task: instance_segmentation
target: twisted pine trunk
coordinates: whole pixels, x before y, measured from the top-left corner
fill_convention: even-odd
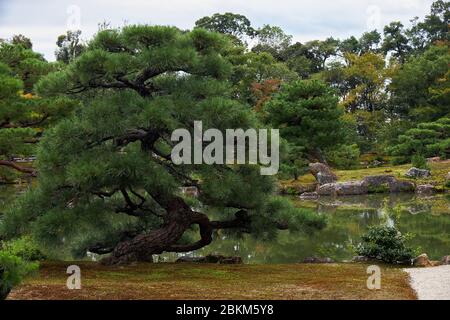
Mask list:
[[[147,234],[140,234],[131,239],[119,243],[112,252],[111,256],[102,260],[102,263],[107,265],[116,264],[126,264],[136,261],[143,261],[152,262],[152,254],[160,254],[164,252],[186,252],[196,250],[205,246],[211,243],[214,223],[209,220],[207,216],[201,213],[194,212],[180,199],[174,199],[169,206],[166,221],[160,228]],[[201,239],[194,243],[186,245],[177,245],[177,243],[185,232],[194,224],[200,225],[200,233]]]

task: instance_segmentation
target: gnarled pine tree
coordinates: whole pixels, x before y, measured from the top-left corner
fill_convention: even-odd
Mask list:
[[[172,144],[170,137],[174,129],[185,128],[192,130],[194,120],[202,120],[204,129],[248,128],[259,126],[250,108],[234,100],[228,79],[233,69],[226,57],[232,43],[224,36],[199,29],[189,32],[182,32],[176,28],[155,26],[129,26],[119,30],[106,30],[99,32],[82,55],[69,65],[64,71],[51,74],[38,84],[39,93],[49,96],[68,96],[82,100],[82,106],[73,117],[66,119],[45,135],[38,154],[39,185],[17,201],[15,208],[5,215],[2,225],[3,233],[8,236],[30,232],[43,244],[73,247],[80,252],[111,253],[104,261],[112,264],[152,260],[152,255],[167,252],[187,252],[201,248],[211,243],[215,230],[223,229],[234,230],[239,233],[251,233],[264,238],[274,237],[279,229],[310,230],[322,227],[325,221],[307,211],[298,210],[285,200],[273,196],[274,181],[272,177],[261,176],[257,165],[175,165],[170,158]],[[187,186],[197,187],[198,197],[188,198],[180,190]],[[186,236],[198,233],[200,238],[196,242]]]

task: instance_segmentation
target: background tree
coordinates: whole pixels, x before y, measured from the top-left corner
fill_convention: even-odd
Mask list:
[[[251,25],[251,23],[249,19],[243,15],[228,12],[223,14],[217,13],[209,17],[207,16],[200,19],[195,22],[195,27],[199,28],[203,28],[210,31],[214,32],[218,32],[224,34],[229,35],[236,39],[240,40],[242,43],[246,43],[246,39],[255,37],[255,31]]]
[[[26,40],[17,41],[17,37],[14,45],[14,36],[12,41],[7,41],[0,44],[0,63],[4,63],[10,68],[12,73],[20,79],[23,83],[23,89],[25,93],[31,93],[34,85],[38,79],[56,68],[56,66],[47,62],[42,55],[33,51],[21,42]]]
[[[280,27],[268,25],[267,24],[257,30],[255,34],[256,36],[257,43],[252,49],[252,51],[257,53],[264,52],[270,53],[274,57],[279,60],[281,56],[283,51],[287,49],[290,45],[292,41],[292,36],[285,33]]]
[[[43,129],[69,113],[73,106],[73,102],[57,99],[53,101],[40,98],[33,94],[33,86],[42,76],[56,69],[56,65],[48,63],[41,55],[32,51],[27,44],[30,40],[22,36],[16,36],[10,41],[5,42],[0,45],[0,80],[1,84],[0,103],[0,165],[8,170],[3,169],[0,176],[5,180],[10,180],[16,177],[15,172],[21,172],[33,176],[37,174],[33,168],[21,165],[11,160],[15,157],[28,157],[34,155],[35,148]]]
[[[286,64],[277,61],[273,56],[266,52],[257,53],[253,52],[247,52],[242,47],[236,49],[227,55],[228,60],[233,64],[231,79],[235,93],[235,97],[244,102],[256,107],[261,97],[253,90],[255,87],[269,85],[270,87],[270,82],[277,82],[281,83],[298,79],[298,75],[293,71],[290,70]]]
[[[388,149],[391,154],[398,157],[398,162],[409,162],[414,156],[429,157],[434,157],[438,156],[447,159],[450,157],[450,117],[444,117],[434,122],[417,124],[417,127],[407,130],[404,134],[400,135],[396,144]]]
[[[310,159],[317,159],[325,163],[324,151],[331,147],[338,145],[343,139],[341,123],[340,118],[343,112],[338,107],[338,99],[334,92],[329,86],[322,82],[315,80],[302,80],[284,84],[279,92],[265,105],[265,109],[267,120],[276,127],[280,129],[281,136],[285,138],[291,146],[294,151],[298,151],[298,147],[304,148],[304,155]],[[297,157],[301,157],[300,153]]]
[[[308,42],[305,44],[309,57],[313,62],[313,66],[315,66],[314,71],[318,72],[325,69],[328,58],[335,56],[337,51],[337,48],[339,41],[331,37],[323,41],[319,41],[317,40]]]
[[[278,92],[279,88],[280,88],[281,80],[277,79],[269,79],[260,83],[254,82],[251,89],[253,94],[256,98],[255,111],[258,112],[262,112],[263,107],[265,103],[269,101],[274,93]]]
[[[393,57],[397,59],[402,63],[405,61],[407,57],[411,50],[409,40],[403,25],[401,22],[395,21],[397,22],[392,22],[388,25],[384,27],[384,37],[382,45],[382,50],[386,55],[391,53]]]
[[[346,54],[359,54],[361,51],[361,45],[359,41],[355,36],[352,36],[339,42],[338,48],[341,55],[344,59]]]
[[[377,133],[381,128],[386,118],[386,110],[389,99],[386,88],[387,82],[393,72],[391,67],[386,67],[383,55],[368,52],[360,55],[349,53],[345,54],[347,65],[338,62],[330,65],[330,68],[322,74],[323,78],[340,92],[341,104],[346,111],[350,113],[347,118],[351,122],[353,122],[359,137],[357,141],[352,142],[357,143],[362,151],[373,151],[377,142]]]
[[[349,38],[339,42],[338,46],[338,50],[341,57],[345,59],[347,54],[361,55],[370,52],[374,53],[378,53],[380,50],[381,34],[376,30],[371,31],[363,33],[359,39],[354,36],[349,37]]]
[[[317,69],[313,62],[309,57],[311,56],[308,52],[308,47],[298,41],[288,47],[279,54],[279,59],[285,63],[291,70],[296,72],[300,78],[306,79],[310,77],[316,68]]]
[[[343,68],[343,79],[346,84],[348,91],[343,95],[344,99],[343,104],[348,112],[353,112],[359,109],[370,112],[374,112],[385,108],[387,97],[385,92],[386,82],[389,75],[389,69],[385,67],[385,62],[383,56],[370,53],[359,56],[352,54],[347,54],[346,58],[348,62],[347,66]]]
[[[438,41],[450,41],[450,35],[449,37],[448,27],[450,23],[450,2],[439,0],[434,2],[431,6],[430,14],[426,16],[422,22],[416,17],[413,21],[413,25],[409,31],[408,29],[408,35],[415,51],[423,51],[431,45],[436,43]]]
[[[408,62],[401,66],[397,73],[393,76],[392,81],[389,87],[392,97],[390,102],[391,108],[391,112],[400,117],[416,122],[432,121],[448,114],[449,110],[449,97],[448,93],[449,87],[449,74],[450,52],[447,44],[443,44],[439,46],[432,46],[421,55],[411,58]]]
[[[24,116],[23,112],[23,108],[17,107],[17,104],[20,99],[20,91],[23,85],[20,80],[11,76],[11,71],[5,64],[0,64],[0,122],[0,166],[14,169],[24,173],[35,174],[33,168],[22,167],[10,160],[13,155],[17,156],[22,155],[29,154],[28,146],[27,142],[31,143],[36,133],[32,130],[28,128],[17,127],[13,124],[18,120],[23,120]],[[7,173],[2,172],[3,179],[7,178]]]
[[[284,62],[303,79],[310,78],[313,74],[321,72],[326,68],[326,64],[329,59],[337,55],[339,41],[330,37],[324,41],[316,40],[310,41],[304,44],[298,42],[287,47],[277,54],[278,59]]]
[[[368,52],[378,53],[380,49],[381,35],[377,30],[373,30],[373,31],[363,33],[360,39],[359,40],[360,50],[360,54],[370,53]]]
[[[22,94],[23,83],[20,79],[14,76],[12,70],[4,64],[0,63],[0,167],[11,169],[20,172],[35,176],[36,172],[33,168],[26,166],[22,166],[11,160],[15,157],[28,157],[35,154],[35,145],[38,141],[43,129],[56,120],[68,114],[73,106],[72,102],[60,99],[51,100],[38,98],[30,94]],[[3,170],[0,174],[2,178],[7,180],[13,178],[9,170],[7,171]]]
[[[192,132],[193,120],[203,120],[203,129],[249,128],[259,126],[251,110],[234,99],[228,80],[232,73],[232,66],[225,56],[232,45],[225,36],[200,29],[185,33],[173,27],[137,26],[99,32],[84,53],[63,71],[51,74],[38,84],[39,93],[44,96],[64,96],[79,97],[83,102],[82,108],[47,133],[39,146],[39,185],[20,199],[16,207],[6,214],[2,223],[3,235],[10,237],[20,233],[31,232],[40,243],[54,248],[60,246],[71,248],[83,255],[87,251],[112,254],[105,262],[122,263],[138,260],[152,261],[152,255],[164,252],[188,252],[208,245],[212,240],[214,230],[233,230],[238,233],[251,233],[264,239],[276,237],[278,229],[318,228],[323,226],[324,220],[306,211],[298,210],[284,200],[273,197],[273,178],[260,175],[258,166],[188,165],[177,166],[171,161],[170,154],[173,143],[170,138],[174,129],[185,128]],[[195,186],[199,193],[198,198],[186,198],[181,191],[182,186]],[[189,235],[201,237],[194,241]]]
[[[82,42],[80,37],[81,35],[81,30],[73,31],[68,30],[66,34],[59,36],[56,44],[58,48],[55,52],[56,60],[67,64],[73,60],[82,53],[86,46]]]
[[[15,45],[20,45],[26,49],[32,49],[32,44],[31,40],[23,35],[19,34],[20,35],[14,35],[11,41],[12,44]]]

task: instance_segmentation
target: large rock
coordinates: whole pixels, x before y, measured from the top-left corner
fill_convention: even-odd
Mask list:
[[[325,184],[318,187],[317,192],[320,196],[335,196],[336,194],[336,190],[335,183],[328,183],[330,184]]]
[[[381,161],[375,160],[371,163],[372,168],[373,167],[378,167],[382,165],[383,163]]]
[[[361,181],[346,181],[348,182],[336,183],[335,186],[336,195],[340,196],[349,195],[359,195],[366,194],[368,193],[368,189],[366,185]]]
[[[418,185],[416,188],[416,194],[424,196],[432,195],[434,193],[435,189],[433,185],[427,184],[425,185]]]
[[[306,257],[303,261],[303,263],[333,263],[336,262],[332,259],[327,257],[323,258],[319,257]]]
[[[319,196],[317,192],[304,192],[306,193],[302,193],[299,198],[302,200],[316,200],[320,197]]]
[[[229,264],[242,264],[242,260],[241,257],[235,256],[226,257],[221,255],[209,254],[209,255],[202,257],[181,257],[176,260],[177,263],[187,262],[190,263],[210,263]]]
[[[316,179],[320,186],[321,185],[331,183],[332,183],[336,182],[336,178],[334,176],[325,174],[325,173],[320,172],[316,174]]]
[[[395,177],[391,175],[379,175],[375,176],[367,176],[362,179],[362,183],[368,187],[370,188],[373,187],[379,187],[383,185],[388,185],[391,183],[396,181]]]
[[[397,180],[394,176],[390,175],[379,175],[375,176],[368,176],[364,177],[362,181],[363,185],[367,187],[368,191],[368,193],[385,193],[390,192],[391,188],[391,184],[395,184]]]
[[[405,181],[397,180],[399,181],[392,182],[389,184],[390,192],[392,193],[409,192],[413,192],[415,189],[415,184],[409,181]]]
[[[322,196],[339,196],[356,195],[360,195],[367,194],[368,190],[367,186],[362,183],[362,181],[346,181],[348,182],[335,183],[331,183],[319,186],[317,193]]]
[[[292,195],[293,194],[300,195],[304,193],[306,193],[315,192],[317,188],[318,184],[316,183],[304,183],[300,184],[296,184],[292,185],[288,184],[282,185],[280,187],[280,192],[283,194],[288,194]]]
[[[369,260],[369,258],[365,256],[355,256],[352,258],[352,262],[358,263],[362,263],[370,261]]]
[[[413,265],[416,267],[429,267],[433,266],[433,264],[429,259],[426,253],[420,255],[413,260]]]
[[[321,185],[335,182],[337,181],[337,177],[331,170],[327,165],[320,163],[310,163],[309,166],[310,173],[316,178],[317,182]]]
[[[321,185],[319,185],[316,192],[320,196],[335,196],[358,195],[367,194],[373,192],[388,192],[392,193],[409,192],[414,192],[415,188],[415,184],[413,182],[401,180],[397,180],[393,175],[380,175],[378,176],[368,176],[359,181],[353,181],[329,183]],[[425,193],[425,186],[423,189]]]
[[[411,178],[427,178],[431,176],[431,172],[429,170],[412,167],[405,173],[405,176]]]
[[[176,260],[177,263],[205,263],[207,262],[205,257],[181,257]]]
[[[444,256],[441,261],[443,265],[450,265],[450,255],[446,255],[448,256]]]
[[[380,175],[378,176],[369,176],[365,177],[362,181],[363,185],[367,187],[369,191],[383,186],[387,187],[390,193],[409,192],[413,192],[415,189],[415,185],[413,182],[401,180],[397,180],[394,176],[390,175]]]

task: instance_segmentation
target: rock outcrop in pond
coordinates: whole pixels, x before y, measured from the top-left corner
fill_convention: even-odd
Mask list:
[[[361,195],[369,193],[367,187],[360,181],[349,181],[347,182],[335,183],[331,183],[319,186],[317,191],[319,195],[326,196],[332,196],[353,195]]]
[[[322,196],[337,196],[358,195],[362,195],[372,193],[385,193],[413,192],[415,189],[414,183],[407,181],[398,180],[391,176],[371,176],[359,181],[352,181],[332,183],[319,186],[317,190],[317,193]]]
[[[329,167],[321,163],[313,163],[309,165],[311,174],[313,174],[318,183],[316,193],[302,193],[300,198],[304,200],[314,200],[318,196],[342,196],[361,195],[373,193],[389,193],[414,192],[415,188],[415,184],[413,182],[397,179],[391,175],[385,175],[369,176],[365,177],[361,180],[348,181],[344,182],[337,182],[337,176],[333,173]]]
[[[426,196],[432,195],[435,191],[435,190],[434,186],[430,184],[425,184],[427,185],[418,185],[416,188],[416,193],[417,195]]]

